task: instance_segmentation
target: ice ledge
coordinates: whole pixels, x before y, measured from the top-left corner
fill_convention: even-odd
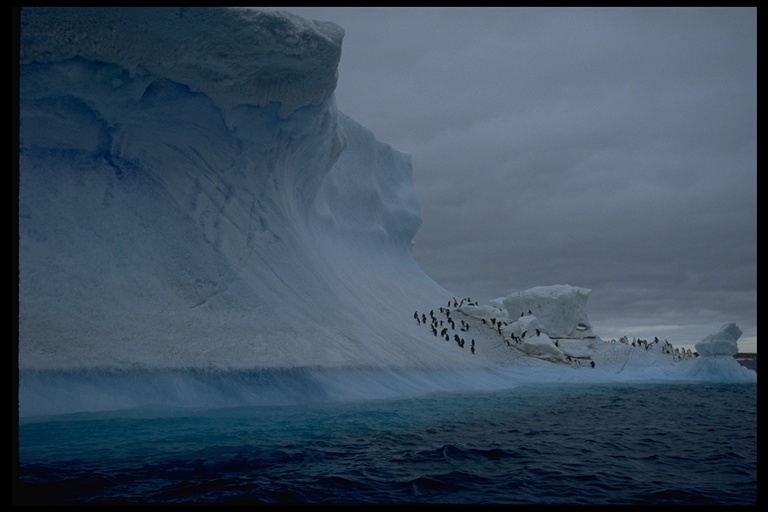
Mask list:
[[[149,74],[183,83],[193,91],[207,94],[225,112],[237,105],[247,104],[263,106],[271,102],[280,102],[280,116],[286,117],[302,106],[322,103],[335,89],[344,30],[333,23],[307,20],[283,11],[265,11],[248,8],[226,8],[46,7],[23,9],[21,15],[20,59],[22,64],[33,62],[50,63],[77,57],[121,65],[134,74]]]

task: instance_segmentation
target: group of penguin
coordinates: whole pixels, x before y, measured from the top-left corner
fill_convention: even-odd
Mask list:
[[[448,301],[447,307],[440,307],[438,312],[445,315],[445,320],[439,319],[435,316],[434,310],[430,310],[429,315],[430,323],[430,327],[434,336],[438,336],[438,334],[447,341],[451,341],[451,337],[448,333],[448,325],[454,332],[456,329],[455,322],[451,316],[451,303],[456,308],[464,305],[465,300],[469,305],[478,305],[469,298],[462,299],[459,303],[455,298],[451,301]],[[413,317],[420,326],[422,324],[427,325],[427,315],[423,312],[420,317],[418,311],[415,311]],[[453,339],[461,349],[465,347],[465,340],[458,333],[454,333]],[[470,325],[462,319],[460,319],[460,332],[469,332]],[[470,347],[471,354],[475,354],[475,340],[471,338]]]
[[[631,344],[631,346],[643,348],[649,350],[657,346],[659,346],[663,354],[672,355],[674,361],[679,361],[691,358],[698,357],[698,353],[694,352],[690,349],[685,349],[675,348],[666,338],[662,343],[657,336],[651,343],[644,339],[638,339],[634,338],[630,343],[627,336],[623,336],[618,341],[625,344]],[[616,342],[616,340],[612,338],[611,342]]]
[[[434,336],[439,336],[448,341],[452,341],[447,329],[456,330],[455,320],[451,316],[451,307],[458,308],[465,304],[478,306],[469,297],[458,301],[454,298],[448,301],[446,307],[439,307],[439,313],[445,315],[445,319],[439,319],[435,314],[434,310],[429,310],[429,324]],[[512,334],[510,339],[503,338],[507,345],[511,347],[511,342],[521,346],[529,331],[524,331],[518,336]],[[502,328],[509,324],[491,317],[489,326],[503,336]],[[418,325],[427,325],[428,318],[426,313],[419,314],[418,310],[412,314]],[[566,355],[566,361],[574,368],[581,366],[582,362],[580,359]],[[453,333],[453,339],[460,348],[465,348],[465,339],[457,333]],[[471,325],[460,318],[460,332],[468,332]],[[470,347],[471,354],[475,354],[475,340],[471,338]],[[532,314],[531,310],[521,313],[521,317]],[[537,327],[535,336],[541,336],[541,331]],[[590,367],[595,368],[595,361],[589,361]],[[481,318],[482,323],[488,325],[487,319]],[[556,347],[559,342],[555,341]]]

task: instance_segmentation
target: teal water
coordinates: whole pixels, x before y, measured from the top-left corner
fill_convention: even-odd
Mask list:
[[[642,385],[520,387],[509,391],[435,394],[423,397],[285,406],[265,406],[212,409],[138,409],[113,412],[71,414],[21,420],[18,435],[18,485],[13,500],[33,504],[163,504],[362,503],[743,505],[757,503],[757,385],[650,384]]]

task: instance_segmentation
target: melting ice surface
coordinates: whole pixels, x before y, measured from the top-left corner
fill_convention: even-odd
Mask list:
[[[732,357],[740,331],[731,324],[696,347],[701,357],[689,357],[662,343],[605,342],[593,334],[585,310],[589,290],[568,286],[540,287],[481,305],[444,289],[423,273],[411,256],[411,243],[420,225],[420,213],[412,182],[410,156],[376,140],[373,134],[336,109],[334,95],[344,30],[331,23],[311,21],[285,13],[244,9],[32,8],[21,11],[19,193],[19,415],[23,416],[155,406],[210,407],[407,396],[432,392],[507,389],[521,384],[680,381],[755,382],[757,373],[740,366]]]

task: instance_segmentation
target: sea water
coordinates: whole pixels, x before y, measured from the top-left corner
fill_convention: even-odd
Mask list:
[[[520,387],[495,392],[441,393],[415,398],[367,400],[285,406],[257,406],[211,409],[138,409],[115,412],[82,413],[21,420],[18,432],[18,484],[13,501],[34,504],[245,504],[276,503],[548,504],[740,505],[757,503],[757,396],[755,384],[645,384],[641,385],[584,385]]]

